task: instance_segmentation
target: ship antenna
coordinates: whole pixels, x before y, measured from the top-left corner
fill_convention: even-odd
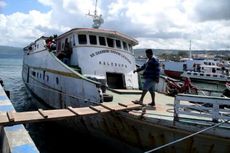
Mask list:
[[[93,23],[92,27],[97,29],[102,25],[100,24],[104,23],[104,21],[101,14],[99,15],[97,15],[97,0],[96,0],[95,7],[95,9],[94,14],[90,14],[90,11],[87,15],[92,17],[93,19]]]
[[[191,44],[191,40],[190,40],[189,53],[189,59],[192,60],[192,55]]]

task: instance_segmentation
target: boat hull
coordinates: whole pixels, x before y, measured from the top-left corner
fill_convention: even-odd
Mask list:
[[[72,125],[76,130],[85,132],[99,138],[112,142],[116,142],[120,145],[125,146],[127,150],[124,150],[124,152],[140,152],[147,151],[154,148],[161,146],[179,139],[191,134],[191,129],[201,130],[206,127],[201,127],[197,128],[196,126],[189,126],[189,128],[185,126],[182,128],[178,128],[178,125],[173,127],[173,122],[163,123],[159,123],[163,121],[141,119],[124,112],[120,112],[121,113],[100,114],[93,116],[86,116],[76,119],[68,120],[68,125]],[[196,152],[194,151],[203,152],[224,153],[228,153],[229,151],[230,140],[214,136],[202,134],[180,142],[170,146],[163,149],[158,150],[158,152],[166,152],[185,153]]]
[[[67,106],[78,107],[82,107],[102,102],[101,101],[101,92],[99,88],[96,83],[85,78],[67,66],[58,59],[51,53],[45,50],[44,51],[24,56],[22,75],[23,80],[27,87],[31,91],[38,97],[43,100],[46,104],[54,108],[66,108]]]

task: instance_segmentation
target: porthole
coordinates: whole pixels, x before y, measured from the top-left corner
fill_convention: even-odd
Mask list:
[[[60,78],[56,77],[56,84],[59,84],[59,79]]]

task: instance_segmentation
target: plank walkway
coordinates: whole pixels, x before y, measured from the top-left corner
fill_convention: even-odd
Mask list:
[[[0,114],[0,126],[12,125],[16,124],[27,123],[38,122],[51,120],[55,120],[66,119],[72,117],[82,116],[93,115],[101,113],[103,113],[126,110],[140,109],[142,105],[131,103],[133,102],[117,103],[111,102],[107,102],[105,103],[101,103],[97,106],[93,106],[77,108],[67,107],[69,108],[63,109],[45,110],[39,109],[36,111],[20,112],[10,111],[3,113]]]

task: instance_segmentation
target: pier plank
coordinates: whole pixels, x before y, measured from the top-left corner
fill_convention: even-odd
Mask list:
[[[7,116],[10,122],[13,122],[15,119],[12,111],[8,112],[7,111]]]
[[[45,112],[41,109],[38,109],[38,111],[44,118],[48,118],[48,115],[44,113]]]
[[[81,116],[92,115],[101,113],[105,113],[113,111],[118,111],[130,109],[134,109],[141,108],[141,105],[135,104],[131,103],[133,102],[121,104],[110,102],[108,103],[103,103],[96,106],[83,107],[79,108],[75,108],[69,107],[65,109],[61,109],[47,110],[38,109],[38,111],[18,112],[9,112],[0,114],[0,125],[8,125],[24,123],[38,122],[42,121],[55,120],[64,119],[72,117]]]
[[[97,112],[93,110],[88,107],[84,107],[80,108],[73,108],[74,111],[78,112],[79,115],[90,115],[98,113]]]
[[[15,118],[15,122],[24,122],[30,120],[40,120],[44,119],[40,114],[38,111],[30,111],[28,112],[15,112],[14,114]]]
[[[77,116],[75,114],[71,112],[67,109],[57,109],[55,110],[44,110],[45,114],[49,115],[48,116],[48,118],[53,119],[58,118],[62,119],[60,118],[70,117]]]
[[[111,111],[111,110],[104,108],[106,107],[100,106],[95,106],[93,107],[99,110],[100,110],[101,113],[103,113]]]

